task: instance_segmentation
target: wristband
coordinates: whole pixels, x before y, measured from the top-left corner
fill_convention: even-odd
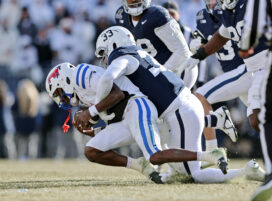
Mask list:
[[[195,54],[191,56],[192,58],[196,59],[203,60],[208,56],[205,51],[204,47],[200,47],[202,48],[199,48]]]
[[[99,114],[99,112],[98,112],[96,107],[94,106],[96,105],[92,105],[92,106],[88,108],[90,115],[93,117]]]

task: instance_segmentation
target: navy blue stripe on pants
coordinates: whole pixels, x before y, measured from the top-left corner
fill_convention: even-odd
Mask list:
[[[180,134],[180,146],[181,144],[180,148],[185,149],[185,134],[184,125],[178,109],[178,110],[175,111],[176,116],[179,124],[181,133]],[[185,169],[187,173],[187,174],[191,176],[191,172],[187,162],[183,162]]]
[[[235,81],[239,79],[242,75],[244,75],[247,71],[246,66],[245,69],[243,72],[236,76],[226,80],[220,83],[209,90],[204,96],[206,99],[215,91],[219,89],[225,85]]]

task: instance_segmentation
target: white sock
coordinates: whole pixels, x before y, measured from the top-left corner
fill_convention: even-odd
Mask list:
[[[127,157],[127,163],[126,167],[129,168],[131,168],[131,164],[133,159],[129,157]]]
[[[127,168],[133,169],[136,170],[140,172],[142,171],[142,166],[139,164],[137,159],[132,158],[128,157]]]
[[[217,148],[218,148],[218,146],[217,139],[212,139],[214,140],[206,140],[206,151],[211,151]]]
[[[197,152],[197,161],[202,161],[202,152]]]
[[[221,170],[213,168],[205,168],[207,169],[196,171],[198,172],[193,173],[194,180],[197,182],[202,183],[221,183],[234,178],[244,175],[245,171],[242,169],[232,169],[228,170],[228,174],[226,174],[224,175],[221,171]]]

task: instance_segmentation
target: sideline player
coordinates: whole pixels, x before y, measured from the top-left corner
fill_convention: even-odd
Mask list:
[[[127,28],[133,35],[136,41],[136,44],[152,56],[161,64],[181,76],[179,68],[183,62],[191,56],[188,46],[179,26],[175,19],[172,18],[166,9],[160,6],[150,6],[152,0],[122,0],[122,6],[117,11],[115,17],[117,25]],[[194,68],[193,70],[185,70],[184,77],[180,77],[184,80],[185,86],[191,89],[197,80],[198,73],[198,69]]]
[[[272,116],[271,112],[272,100],[271,92],[272,82],[272,70],[271,72],[272,64],[272,0],[253,0],[248,2],[244,18],[245,22],[245,26],[242,34],[240,51],[239,52],[242,57],[246,57],[255,52],[254,46],[259,43],[259,37],[264,36],[269,47],[269,51],[265,58],[261,58],[267,62],[263,79],[262,85],[260,89],[261,92],[262,102],[261,112],[259,116],[260,120],[261,138],[261,142],[265,165],[266,171],[266,177],[264,182],[255,192],[252,197],[252,201],[265,201],[269,199],[272,195],[272,150],[271,145],[272,139],[271,135],[272,131]]]
[[[231,0],[233,1],[225,0],[220,0],[222,7],[222,24],[217,32],[213,36],[209,41],[209,42],[202,47],[198,49],[196,53],[187,60],[182,67],[184,69],[190,69],[195,67],[195,65],[199,63],[199,61],[204,59],[208,56],[218,51],[230,40],[234,42],[239,46],[240,41],[241,37],[241,33],[243,26],[243,18],[245,11],[247,0]],[[260,108],[260,103],[259,99],[255,99],[256,90],[256,86],[260,85],[260,77],[262,77],[257,74],[262,74],[265,63],[263,59],[267,53],[268,49],[265,43],[264,38],[262,38],[260,43],[255,50],[254,54],[253,54],[248,58],[243,60],[246,65],[246,71],[250,72],[255,74],[248,95],[248,100],[249,108],[253,109]],[[257,115],[258,111],[255,110],[254,118],[253,121],[250,121],[252,127],[258,130],[258,120]]]
[[[172,149],[161,151],[160,137],[156,127],[157,115],[157,110],[150,100],[140,92],[138,88],[131,83],[128,78],[124,77],[117,79],[116,83],[122,88],[123,92],[115,85],[111,88],[111,94],[94,106],[97,88],[99,88],[99,80],[105,70],[96,66],[86,64],[82,64],[76,67],[68,63],[64,63],[54,67],[49,73],[46,80],[46,89],[51,98],[62,108],[66,110],[81,103],[90,109],[77,112],[75,116],[74,123],[77,129],[83,132],[87,125],[82,122],[78,122],[78,117],[86,113],[90,115],[89,110],[94,118],[93,109],[100,111],[98,114],[103,120],[107,120],[111,115],[106,115],[101,112],[107,109],[109,113],[114,113],[114,118],[108,121],[109,125],[87,143],[85,151],[85,155],[90,161],[105,165],[126,167],[131,168],[143,173],[157,183],[160,183],[160,177],[150,165],[147,161],[152,161],[155,154],[159,152],[157,162],[158,163],[193,160],[201,159],[216,163],[226,160],[224,151],[219,149],[212,152],[196,152],[177,149]],[[141,149],[146,159],[143,158],[133,159],[116,153],[111,150],[131,143],[136,142]],[[91,120],[93,125],[96,123],[93,118]]]

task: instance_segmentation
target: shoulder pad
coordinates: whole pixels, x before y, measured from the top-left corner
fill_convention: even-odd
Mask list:
[[[115,19],[119,19],[119,20],[123,18],[123,15],[122,17],[124,10],[123,6],[122,8],[121,6],[117,11],[115,15]]]
[[[147,9],[146,16],[148,18],[155,24],[157,24],[157,26],[161,26],[165,24],[172,19],[172,18],[167,10],[161,6],[159,6],[155,5],[157,6],[152,6]]]
[[[198,12],[197,13],[196,18],[197,20],[201,20],[204,19],[204,10],[203,9]]]

